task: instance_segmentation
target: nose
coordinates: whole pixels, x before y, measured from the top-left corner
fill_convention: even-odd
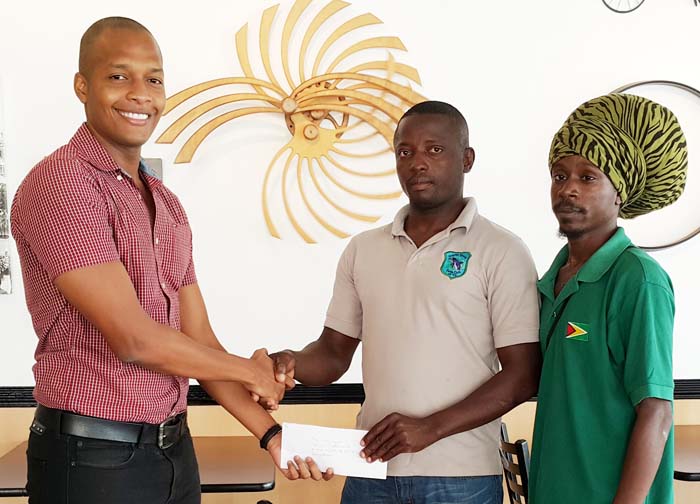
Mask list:
[[[424,171],[428,169],[428,165],[426,157],[422,152],[418,151],[413,155],[412,160],[411,166],[412,170],[417,171]]]
[[[579,181],[572,177],[570,177],[564,181],[559,184],[557,188],[557,193],[560,197],[567,198],[576,198],[580,195]]]
[[[151,94],[146,82],[140,79],[133,79],[128,95],[127,94],[128,99],[136,102],[140,104],[150,102],[152,99]]]

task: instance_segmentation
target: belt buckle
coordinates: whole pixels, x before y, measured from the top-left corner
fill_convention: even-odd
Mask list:
[[[166,431],[166,427],[170,427],[172,425],[172,421],[177,419],[176,417],[172,417],[165,420],[159,424],[158,429],[158,435],[157,444],[160,449],[166,449],[174,445],[177,441],[177,439],[168,440],[169,437]],[[178,436],[173,436],[171,437],[175,438]]]

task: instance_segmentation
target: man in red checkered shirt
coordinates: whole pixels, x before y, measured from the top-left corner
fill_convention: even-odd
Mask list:
[[[31,429],[28,453],[28,489],[31,501],[110,503],[137,502],[200,502],[200,490],[197,467],[185,416],[189,376],[198,379],[206,391],[262,441],[279,467],[281,440],[274,419],[252,399],[261,397],[274,406],[283,395],[285,376],[275,377],[270,358],[260,349],[249,360],[227,353],[213,333],[196,279],[192,256],[192,234],[181,203],[141,161],[141,148],[155,129],[165,104],[162,61],[158,45],[146,27],[127,18],[106,18],[91,25],[81,40],[78,72],[74,81],[75,94],[84,105],[87,120],[68,143],[34,166],[18,190],[12,206],[12,230],[19,250],[28,307],[39,339],[34,370],[38,408]],[[325,477],[313,463],[300,462],[284,472],[289,479]]]

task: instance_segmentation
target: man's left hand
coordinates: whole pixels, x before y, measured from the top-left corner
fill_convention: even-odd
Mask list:
[[[435,429],[426,418],[414,418],[396,413],[392,413],[375,425],[363,438],[361,443],[364,447],[360,454],[364,458],[369,462],[376,460],[387,461],[402,453],[412,453],[420,451],[438,440]]]

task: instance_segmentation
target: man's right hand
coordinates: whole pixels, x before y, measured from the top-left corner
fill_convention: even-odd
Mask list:
[[[294,388],[295,384],[294,378],[295,359],[292,351],[286,350],[268,355],[273,364],[273,370],[276,381],[287,390]],[[251,394],[254,401],[256,401],[267,410],[274,410],[278,408],[275,403],[268,400],[267,398]]]
[[[253,377],[250,383],[244,384],[245,388],[249,391],[255,400],[259,400],[268,409],[274,410],[278,408],[279,401],[284,397],[285,385],[276,380],[273,361],[267,353],[266,348],[255,350],[250,360],[252,365]]]
[[[269,355],[272,360],[277,381],[284,383],[287,389],[293,388],[295,384],[295,377],[301,383],[312,386],[323,386],[331,384],[342,376],[349,367],[360,340],[345,335],[325,326],[319,339],[307,345],[299,351],[285,350]]]
[[[273,361],[274,372],[277,381],[284,384],[287,390],[294,388],[295,384],[294,377],[296,361],[294,354],[291,350],[285,350],[268,355]]]

